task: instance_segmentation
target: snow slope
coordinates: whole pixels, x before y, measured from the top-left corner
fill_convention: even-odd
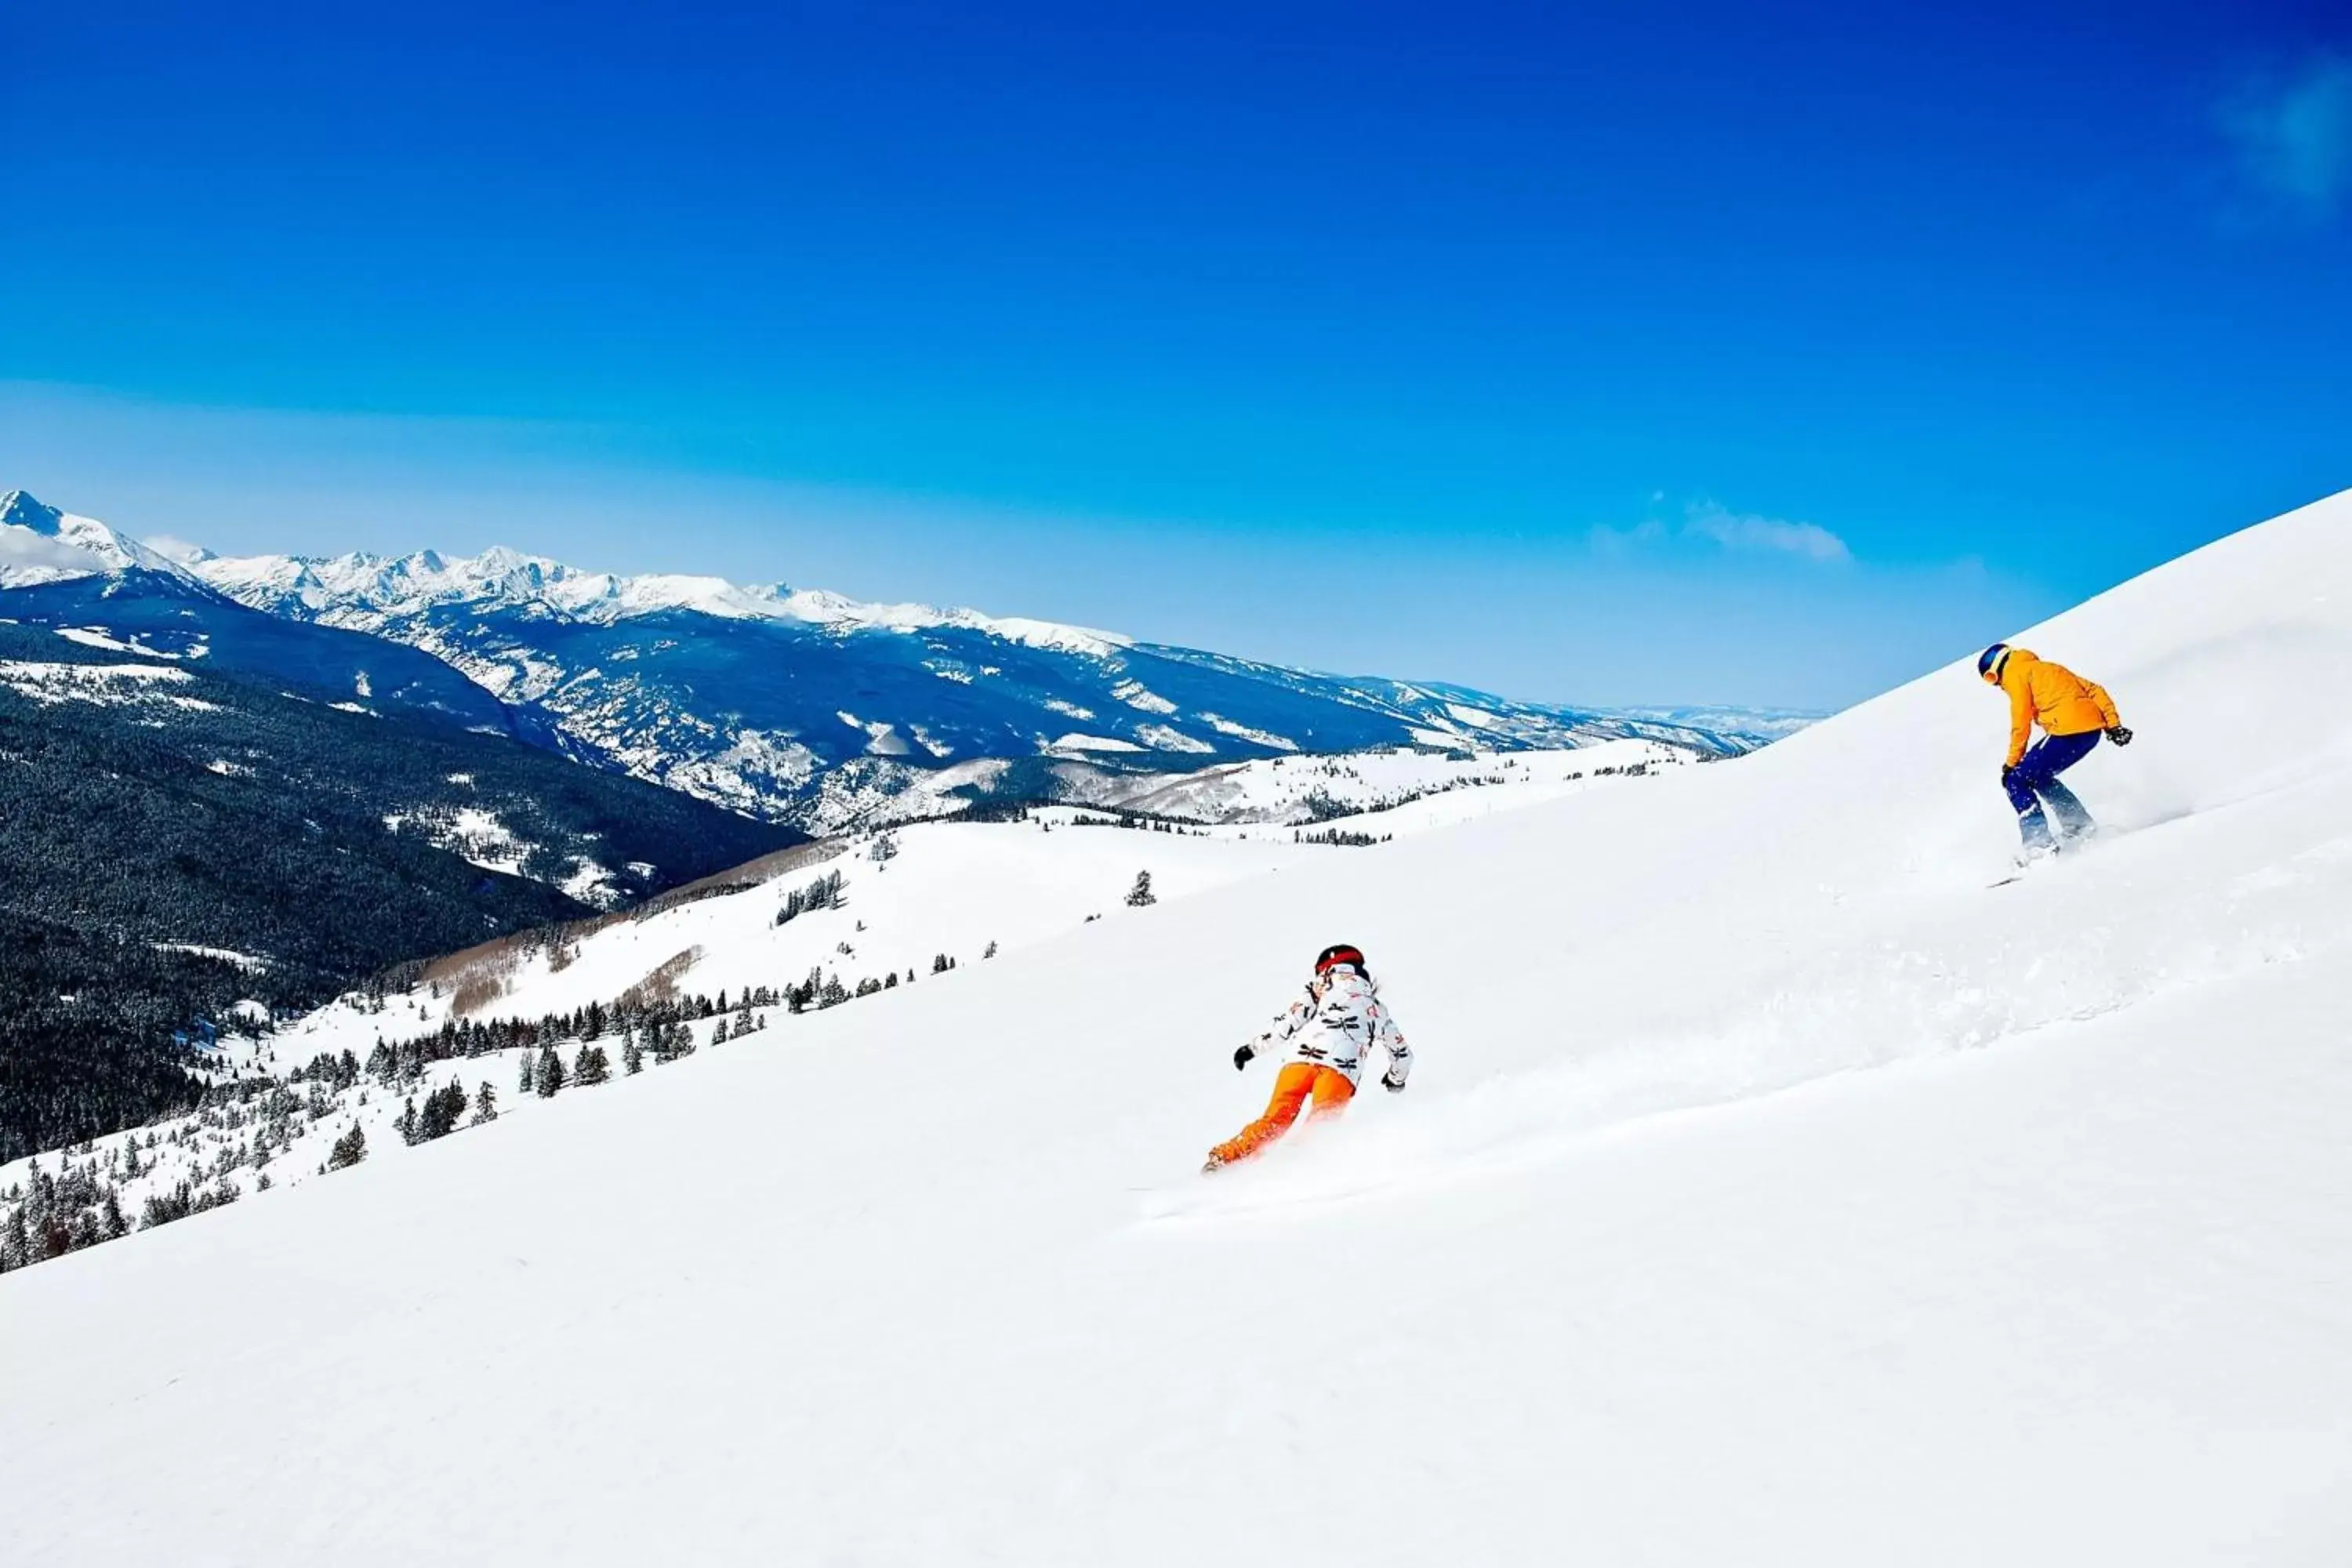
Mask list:
[[[2352,495],[2200,551],[2020,638],[2105,680],[2141,738],[2071,775],[2111,831],[2095,849],[1994,890],[2014,830],[1993,781],[2006,716],[1965,661],[1757,754],[1209,889],[544,1107],[540,1113],[0,1280],[0,1431],[24,1496],[11,1543],[28,1561],[405,1562],[428,1521],[436,1556],[462,1562],[1990,1563],[2340,1563],[2352,1531],[2352,1064],[2340,1023],[2352,983],[2352,718],[2323,695],[2352,684]],[[1190,1170],[1264,1095],[1225,1059],[1336,938],[1363,943],[1422,1058],[1412,1089],[1213,1183]]]
[[[1139,869],[1151,871],[1156,895],[1170,900],[1350,851],[1291,843],[1288,831],[1256,837],[1184,836],[1075,824],[1079,813],[1055,808],[1024,822],[917,824],[877,836],[793,848],[715,882],[746,884],[741,890],[681,903],[644,918],[612,917],[563,945],[560,963],[545,946],[490,952],[469,963],[437,965],[438,995],[421,989],[397,1000],[389,1017],[349,999],[296,1022],[268,1042],[273,1059],[291,1066],[322,1050],[368,1052],[374,1039],[425,1032],[451,1018],[457,990],[477,974],[496,980],[498,998],[471,1007],[470,1016],[532,1018],[614,1000],[659,970],[687,992],[707,994],[796,984],[816,968],[846,984],[911,971],[927,979],[939,953],[971,964],[994,945],[1007,956],[1118,910]],[[813,910],[780,926],[775,920],[789,893],[836,871],[844,880],[841,908]],[[891,858],[874,858],[877,842],[887,843]]]
[[[1573,793],[1587,779],[1672,770],[1699,760],[1689,751],[1652,740],[1601,741],[1570,751],[1504,753],[1473,751],[1436,752],[1402,748],[1318,757],[1291,756],[1223,764],[1181,775],[1112,775],[1068,780],[1068,797],[1091,805],[1199,823],[1317,823],[1345,816],[1377,814],[1381,821],[1360,826],[1387,832],[1408,818],[1417,826],[1465,820],[1494,808],[1511,809]],[[1466,790],[1499,790],[1475,808],[1437,798]]]
[[[413,1081],[391,1072],[327,1088],[293,1076],[322,1054],[370,1061],[379,1044],[417,1040],[453,1022],[531,1021],[617,1000],[659,973],[681,994],[743,1002],[751,992],[778,993],[818,973],[849,989],[899,974],[918,984],[943,954],[959,966],[1034,947],[1099,920],[1136,918],[1123,901],[1140,870],[1150,873],[1157,900],[1178,900],[1234,881],[1366,851],[1359,843],[1302,843],[1294,828],[1258,823],[1155,832],[1076,808],[1042,808],[1019,822],[932,822],[777,852],[620,915],[521,934],[438,961],[406,992],[376,996],[362,988],[252,1039],[226,1035],[202,1054],[198,1069],[215,1082],[275,1080],[290,1098],[259,1095],[94,1140],[69,1152],[0,1164],[0,1237],[5,1237],[36,1165],[51,1177],[83,1170],[112,1185],[128,1219],[184,1182],[197,1191],[257,1197],[262,1174],[279,1194],[320,1174],[327,1143],[356,1125],[377,1159],[409,1157],[392,1125],[403,1104],[454,1082],[470,1095],[486,1081],[503,1098],[500,1119],[538,1111],[538,1101],[509,1095],[519,1066],[512,1047],[433,1063]],[[1387,810],[1324,821],[1312,831],[1383,840],[1589,790],[1633,785],[1663,773],[1626,770],[1645,758],[1663,769],[1679,752],[1617,742],[1571,754],[1487,756],[1465,787],[1444,787],[1455,774],[1412,774],[1433,792]],[[389,818],[490,869],[522,850],[493,812],[437,807]],[[825,876],[840,878],[839,904],[776,921],[789,896]],[[178,942],[157,944],[268,968],[257,956]],[[754,1025],[800,1025],[780,1005],[749,1009]],[[692,1023],[698,1050],[719,1043],[714,1019]],[[605,877],[581,877],[575,897],[604,892]],[[1569,761],[1591,758],[1602,767],[1570,779]],[[1394,763],[1470,768],[1410,753]],[[616,1022],[603,1042],[616,1056],[622,1029]],[[568,1063],[583,1042],[567,1037],[558,1047]]]
[[[95,664],[0,659],[0,685],[43,706],[72,701],[100,706],[134,706],[158,700],[199,711],[216,706],[202,700],[171,693],[171,687],[186,684],[193,679],[185,669],[172,667],[130,663]]]

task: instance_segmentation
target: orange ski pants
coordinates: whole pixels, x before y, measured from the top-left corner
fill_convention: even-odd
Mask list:
[[[1229,1163],[1251,1157],[1282,1134],[1297,1118],[1302,1108],[1311,1100],[1310,1120],[1339,1113],[1354,1095],[1354,1086],[1343,1074],[1329,1067],[1304,1062],[1291,1062],[1280,1069],[1265,1112],[1230,1141],[1211,1152],[1219,1162]]]

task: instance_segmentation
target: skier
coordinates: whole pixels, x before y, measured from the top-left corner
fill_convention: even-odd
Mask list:
[[[2001,784],[2019,817],[2022,843],[2021,863],[2029,863],[2056,851],[2061,843],[2089,837],[2097,826],[2077,797],[2056,776],[2086,756],[2105,735],[2118,745],[2128,745],[2134,733],[2121,723],[2116,706],[2104,688],[2031,652],[1998,643],[1985,649],[1977,665],[1982,679],[2009,695],[2011,719],[2010,744],[2000,775]],[[2032,728],[2038,721],[2044,738],[2028,749]],[[2054,837],[2043,805],[2057,818],[2058,837]]]
[[[1213,1149],[1203,1169],[1208,1172],[1253,1156],[1282,1134],[1311,1100],[1310,1120],[1339,1113],[1353,1097],[1366,1050],[1376,1044],[1387,1052],[1388,1067],[1380,1082],[1392,1093],[1404,1089],[1412,1058],[1406,1039],[1380,1000],[1359,949],[1339,943],[1324,950],[1316,961],[1314,980],[1266,1032],[1234,1051],[1234,1068],[1244,1070],[1263,1046],[1288,1044],[1291,1059],[1280,1068],[1266,1111],[1230,1141]]]

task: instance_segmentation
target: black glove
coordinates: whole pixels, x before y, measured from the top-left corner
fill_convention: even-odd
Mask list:
[[[1406,1086],[1405,1082],[1391,1075],[1384,1075],[1381,1081],[1383,1088],[1392,1093],[1402,1092]]]
[[[2016,764],[2005,764],[2000,771],[2000,782],[2004,790],[2011,788],[2013,777],[2017,771]]]
[[[1237,1070],[1244,1069],[1255,1054],[1254,1046],[1246,1043],[1236,1048],[1234,1057],[1234,1063]]]
[[[2105,731],[2106,737],[2117,746],[2130,745],[2135,734],[2129,728],[2117,723]]]

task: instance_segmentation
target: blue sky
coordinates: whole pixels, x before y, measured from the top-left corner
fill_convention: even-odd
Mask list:
[[[699,570],[1061,618],[1324,668],[1457,679],[1533,699],[1834,705],[1860,698],[2230,529],[2352,483],[2352,26],[2336,5],[1894,7],[1349,5],[447,7],[230,4],[11,8],[0,21],[0,487],[226,551],[524,547],[612,569]]]

